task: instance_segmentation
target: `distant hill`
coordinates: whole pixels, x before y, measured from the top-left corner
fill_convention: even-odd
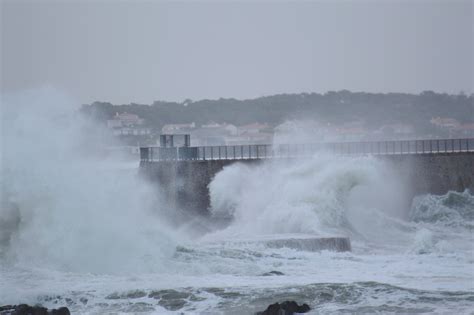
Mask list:
[[[435,117],[447,117],[456,119],[461,123],[474,123],[474,95],[467,95],[463,94],[453,95],[436,93],[431,91],[425,91],[418,95],[402,93],[376,93],[354,92],[343,90],[335,92],[331,91],[324,94],[312,93],[290,94],[282,94],[245,100],[227,99],[193,101],[187,100],[182,103],[157,101],[150,105],[137,104],[115,105],[105,102],[96,102],[82,106],[81,112],[100,121],[110,119],[118,112],[126,112],[138,115],[145,120],[145,125],[149,126],[156,130],[161,130],[162,125],[194,122],[198,125],[205,124],[212,121],[221,123],[225,122],[237,125],[242,125],[256,122],[267,123],[274,126],[291,119],[311,119],[326,123],[339,124],[355,121],[362,122],[366,127],[375,129],[388,124],[403,123],[413,125],[416,132],[425,133],[430,131],[433,127],[429,120]]]

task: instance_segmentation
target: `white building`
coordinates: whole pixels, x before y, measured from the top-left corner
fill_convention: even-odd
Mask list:
[[[114,117],[112,119],[108,120],[107,121],[107,127],[112,129],[117,128],[128,127],[142,125],[144,121],[144,120],[139,117],[138,115],[126,113],[127,112],[122,112],[124,113],[116,113]]]
[[[192,130],[196,128],[196,126],[194,122],[193,122],[189,124],[167,124],[162,127],[162,133],[165,134],[188,133]]]

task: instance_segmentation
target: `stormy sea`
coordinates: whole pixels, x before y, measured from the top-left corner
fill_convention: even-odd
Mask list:
[[[218,173],[209,186],[211,205],[207,217],[193,217],[166,203],[159,188],[138,177],[138,162],[91,154],[98,146],[101,130],[74,115],[63,96],[45,92],[8,99],[12,105],[3,111],[3,143],[1,176],[2,198],[0,224],[0,305],[25,303],[53,308],[67,306],[72,314],[253,314],[276,302],[291,300],[310,305],[312,314],[360,313],[469,314],[474,310],[474,195],[470,192],[449,192],[444,195],[419,195],[406,201],[407,189],[391,166],[373,157],[343,157],[322,153],[303,161],[270,161],[255,165],[236,163]],[[303,244],[305,239],[336,236],[350,238],[351,251],[315,250],[309,246],[284,246],[288,240]]]

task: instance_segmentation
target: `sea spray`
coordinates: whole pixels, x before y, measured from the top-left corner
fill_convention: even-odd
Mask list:
[[[2,251],[4,258],[14,263],[68,271],[103,272],[139,272],[160,270],[162,262],[173,254],[176,237],[167,226],[164,214],[165,210],[161,208],[156,191],[141,181],[136,175],[136,163],[127,170],[113,167],[113,157],[106,161],[94,151],[104,144],[105,132],[99,127],[79,117],[70,98],[50,88],[46,88],[16,95],[5,96],[2,111],[2,126],[3,130],[1,175],[2,201],[1,215],[2,225],[11,228],[2,234],[3,246]]]
[[[211,202],[211,210],[214,215],[231,217],[233,221],[226,232],[237,234],[254,234],[308,233],[318,235],[347,235],[364,234],[374,236],[371,232],[380,227],[378,234],[383,235],[385,226],[372,224],[376,218],[400,218],[406,210],[402,208],[404,197],[404,188],[395,171],[386,163],[371,157],[340,157],[327,154],[321,154],[309,159],[286,161],[272,161],[250,166],[238,163],[227,167],[221,172],[217,174],[209,186]]]

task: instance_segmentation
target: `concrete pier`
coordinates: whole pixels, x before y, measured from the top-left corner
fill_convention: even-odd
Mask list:
[[[160,185],[171,204],[175,204],[179,208],[189,211],[205,214],[210,206],[210,202],[208,186],[216,174],[226,166],[235,163],[255,164],[263,163],[266,159],[240,159],[236,160],[228,159],[220,160],[189,160],[167,161],[141,161],[140,172],[144,177]],[[451,190],[460,191],[467,189],[474,192],[474,152],[457,152],[453,153],[396,154],[379,155],[375,157],[388,162],[396,171],[400,172],[400,177],[404,179],[412,196],[425,193],[438,194],[443,194]]]
[[[316,252],[326,250],[332,251],[341,252],[351,251],[351,245],[350,241],[348,237],[315,237],[313,238],[294,238],[275,240],[266,241],[265,243],[267,247],[274,248],[287,248],[299,250],[303,251],[307,251]]]

